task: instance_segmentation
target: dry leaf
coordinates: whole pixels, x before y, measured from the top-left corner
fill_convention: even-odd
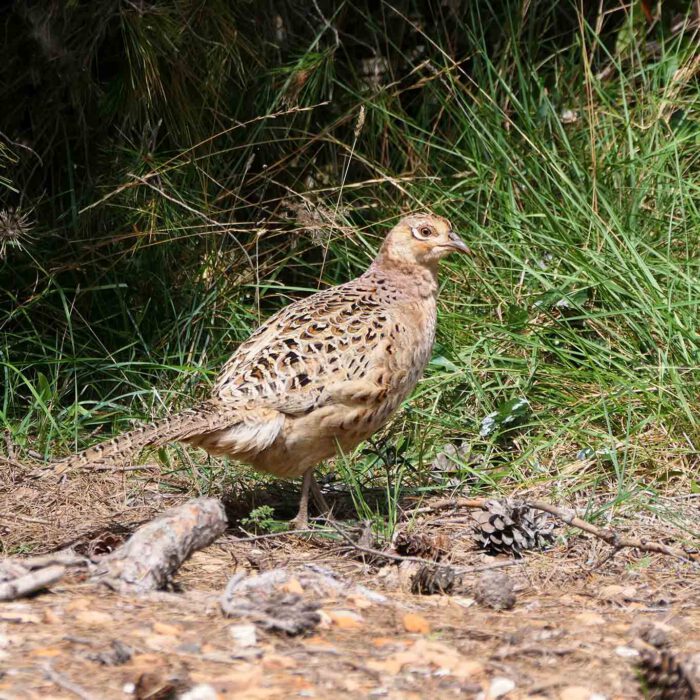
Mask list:
[[[297,578],[292,578],[280,586],[282,591],[289,593],[300,595],[304,594],[304,589],[301,584]]]
[[[422,616],[416,613],[406,613],[403,618],[403,626],[407,632],[412,633],[426,634],[430,632],[430,623]]]
[[[583,625],[588,626],[602,625],[606,624],[605,618],[601,615],[595,612],[585,611],[574,616],[576,620]]]
[[[76,614],[75,619],[79,623],[91,626],[108,626],[113,624],[113,619],[111,615],[107,613],[95,610],[81,610]]]
[[[482,674],[484,670],[483,664],[477,661],[467,659],[455,649],[441,643],[420,638],[412,646],[404,651],[397,652],[382,660],[372,660],[367,662],[367,666],[373,670],[381,672],[385,672],[395,675],[406,666],[418,666],[423,667],[427,664],[433,666],[438,670],[462,680],[471,679]]]
[[[332,624],[342,629],[360,628],[364,623],[364,618],[357,613],[349,610],[330,610],[326,612],[332,623]]]
[[[183,632],[182,628],[178,626],[160,622],[155,622],[152,627],[154,633],[162,635],[171,635],[178,636]]]

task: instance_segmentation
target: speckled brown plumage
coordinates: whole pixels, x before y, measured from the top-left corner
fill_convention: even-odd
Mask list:
[[[439,260],[450,252],[467,249],[443,218],[417,213],[403,219],[390,231],[376,259],[363,275],[347,283],[301,299],[275,314],[241,345],[220,372],[211,399],[193,409],[126,433],[65,460],[59,467],[60,472],[98,462],[120,460],[146,446],[179,441],[200,447],[214,455],[227,455],[281,477],[300,476],[339,450],[349,451],[385,424],[416,384],[430,358],[436,326],[437,271]]]

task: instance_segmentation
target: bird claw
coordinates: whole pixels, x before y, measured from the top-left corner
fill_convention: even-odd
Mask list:
[[[295,518],[289,521],[289,531],[301,530],[305,530],[309,529],[309,525],[308,514],[303,514],[299,513]]]

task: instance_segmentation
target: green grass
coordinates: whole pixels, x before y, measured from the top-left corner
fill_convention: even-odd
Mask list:
[[[694,37],[657,30],[658,51],[651,54],[637,5],[607,54],[584,22],[563,46],[544,45],[517,3],[472,4],[459,20],[445,19],[438,33],[423,33],[412,19],[384,5],[388,19],[371,19],[365,31],[395,62],[378,86],[362,76],[360,68],[323,28],[298,41],[282,63],[273,57],[248,86],[255,101],[226,107],[228,120],[186,145],[169,143],[148,153],[124,137],[112,155],[117,166],[88,192],[55,193],[54,214],[37,222],[38,243],[8,252],[3,273],[21,272],[2,308],[0,423],[19,447],[57,456],[92,442],[141,420],[189,405],[206,392],[220,366],[259,321],[290,300],[354,276],[368,264],[384,233],[402,211],[427,207],[449,217],[476,253],[472,260],[453,260],[444,267],[436,354],[423,380],[386,435],[405,446],[405,461],[389,483],[384,464],[359,453],[342,457],[341,470],[365,516],[372,516],[360,495],[366,485],[386,485],[388,519],[396,518],[397,485],[422,492],[444,488],[428,467],[446,441],[467,442],[471,458],[458,464],[454,473],[476,492],[504,494],[539,486],[557,499],[591,498],[601,510],[623,505],[654,510],[657,495],[698,492],[700,364],[700,110],[697,51]],[[518,397],[529,401],[530,410],[512,430],[479,436],[484,417]],[[166,453],[169,466],[186,470],[179,447]],[[413,54],[397,38],[400,30],[416,35]],[[457,34],[463,42],[457,61],[449,39]],[[598,66],[586,60],[598,45]],[[52,247],[52,234],[66,242]]]

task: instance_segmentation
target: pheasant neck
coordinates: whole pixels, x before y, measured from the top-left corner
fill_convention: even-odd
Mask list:
[[[425,266],[392,259],[385,255],[379,255],[372,264],[366,273],[378,280],[389,280],[393,288],[407,298],[419,299],[436,298],[438,291],[437,263],[433,266]]]

